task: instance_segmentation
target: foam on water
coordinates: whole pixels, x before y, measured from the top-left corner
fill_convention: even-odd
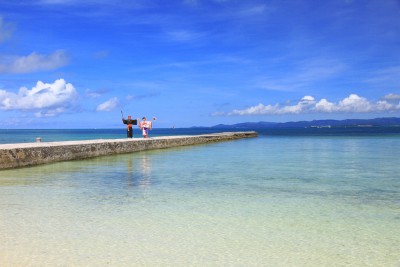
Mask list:
[[[0,172],[0,266],[247,266],[398,266],[400,262],[400,196],[400,165],[399,138],[369,137],[262,137],[214,144],[136,153],[78,161],[60,163]]]

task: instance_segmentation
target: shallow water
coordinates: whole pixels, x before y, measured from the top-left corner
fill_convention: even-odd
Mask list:
[[[400,151],[400,136],[269,136],[261,135],[260,137],[227,142],[96,158],[88,160],[65,162],[0,172],[0,266],[400,266]]]

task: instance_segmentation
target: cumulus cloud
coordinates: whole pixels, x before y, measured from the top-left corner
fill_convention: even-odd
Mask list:
[[[15,56],[0,56],[0,73],[28,73],[42,71],[53,70],[65,66],[69,62],[69,58],[66,52],[62,50],[58,50],[53,53],[48,55],[44,55],[34,52],[27,56],[20,56],[22,57]]]
[[[78,94],[72,84],[68,83],[63,79],[59,79],[51,84],[38,81],[35,87],[30,90],[25,87],[21,87],[18,93],[15,93],[0,89],[0,109],[6,110],[36,111],[35,116],[40,117],[49,116],[53,116],[66,111],[73,105],[78,96]]]
[[[236,115],[242,116],[245,115],[277,115],[290,114],[313,113],[372,113],[389,112],[400,111],[400,95],[392,94],[387,95],[380,100],[375,102],[369,100],[363,97],[361,97],[355,94],[350,94],[349,96],[336,103],[331,102],[326,99],[322,99],[318,101],[313,96],[306,96],[304,97],[294,105],[282,105],[278,104],[270,105],[259,104],[245,109],[236,109],[230,112],[217,112],[213,114],[214,116],[227,115],[231,116]]]
[[[307,109],[312,105],[316,102],[315,101],[314,97],[310,96],[305,96],[295,105],[290,106],[286,106],[277,111],[283,113],[281,114],[292,113],[297,114],[302,112]]]
[[[114,97],[103,103],[97,106],[96,112],[97,111],[110,111],[114,109],[119,105],[119,101],[118,101],[117,97]]]
[[[271,105],[265,105],[260,103],[256,106],[241,110],[236,109],[228,113],[228,115],[250,115],[273,114],[297,114],[301,113],[310,108],[310,106],[314,105],[315,101],[314,97],[310,96],[304,96],[298,103],[294,105],[280,106],[279,104]]]

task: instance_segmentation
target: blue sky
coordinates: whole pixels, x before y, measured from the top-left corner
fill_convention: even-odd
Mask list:
[[[124,115],[158,117],[154,127],[171,127],[210,126],[222,123],[229,124],[250,121],[265,121],[278,122],[321,119],[367,118],[400,116],[400,0],[264,0],[195,0],[165,1],[137,0],[127,1],[86,0],[34,0],[6,1],[0,0],[0,128],[112,128],[123,127],[120,118],[123,109]]]

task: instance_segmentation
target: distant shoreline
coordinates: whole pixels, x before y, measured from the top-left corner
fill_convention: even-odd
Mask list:
[[[256,129],[289,128],[297,128],[320,127],[327,127],[325,128],[334,127],[400,127],[400,118],[394,117],[385,118],[363,119],[356,119],[334,120],[318,120],[306,121],[284,122],[266,122],[262,121],[258,122],[248,122],[240,123],[229,125],[221,124],[210,127],[213,128],[252,128]]]

